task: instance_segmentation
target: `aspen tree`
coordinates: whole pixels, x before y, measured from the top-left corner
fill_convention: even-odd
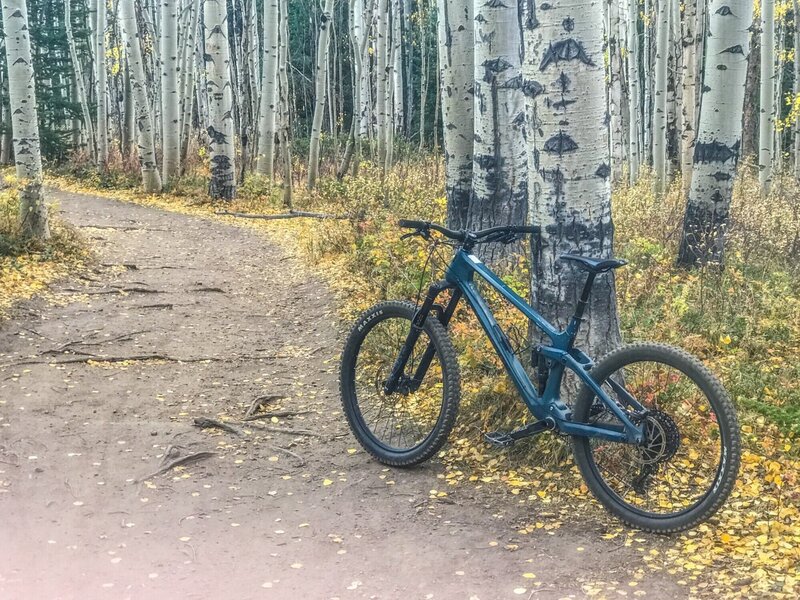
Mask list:
[[[705,58],[705,79],[693,159],[692,183],[685,214],[677,264],[689,267],[710,262],[723,264],[724,241],[737,165],[740,157],[742,129],[742,115],[749,48],[749,28],[752,21],[753,0],[709,0],[709,29],[715,34],[708,37]]]
[[[586,274],[558,258],[565,252],[606,259],[611,256],[613,243],[611,204],[609,134],[606,116],[602,15],[589,0],[564,0],[547,9],[534,12],[531,4],[526,3],[524,9],[525,60],[523,64],[525,84],[532,91],[526,95],[528,121],[534,124],[528,135],[531,219],[540,229],[540,234],[534,238],[531,268],[532,303],[536,309],[562,327],[566,325],[585,280]],[[620,339],[612,272],[597,278],[589,306],[590,316],[582,333],[582,345],[588,346],[593,354],[600,355],[617,345]]]
[[[16,175],[19,180],[20,223],[23,236],[44,241],[50,237],[47,208],[42,190],[42,167],[38,123],[38,113],[28,20],[28,14],[25,0],[1,0],[8,80],[8,86]]]

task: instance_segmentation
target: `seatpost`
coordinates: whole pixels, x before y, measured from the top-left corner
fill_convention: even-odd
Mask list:
[[[595,273],[589,273],[585,283],[579,300],[576,305],[574,314],[567,329],[567,332],[570,336],[571,340],[575,339],[587,305],[590,297],[591,292],[596,275]]]
[[[580,320],[583,316],[586,307],[588,303],[593,285],[596,275],[595,273],[589,273],[581,294],[581,296],[576,306],[575,313],[575,318]]]

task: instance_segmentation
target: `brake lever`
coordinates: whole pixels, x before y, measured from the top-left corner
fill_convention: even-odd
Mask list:
[[[430,240],[431,238],[429,230],[425,229],[419,229],[408,233],[401,236],[400,240],[404,240],[415,236],[419,236],[426,240]]]

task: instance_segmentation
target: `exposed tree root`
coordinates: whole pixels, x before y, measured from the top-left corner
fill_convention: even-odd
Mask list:
[[[274,214],[256,214],[231,211],[216,211],[214,214],[224,216],[231,216],[240,218],[255,219],[272,220],[298,218],[302,217],[309,218],[325,219],[348,220],[353,217],[345,215],[337,215],[326,213],[320,213],[290,210],[288,213]]]

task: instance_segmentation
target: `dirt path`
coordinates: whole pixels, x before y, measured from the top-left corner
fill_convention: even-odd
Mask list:
[[[61,306],[39,300],[20,306],[12,320],[0,325],[0,599],[68,598],[217,599],[280,598],[481,599],[586,597],[585,583],[598,584],[610,595],[680,598],[684,590],[660,575],[649,575],[634,587],[628,585],[646,550],[600,539],[597,527],[581,519],[554,532],[517,536],[514,524],[530,518],[530,508],[465,487],[452,491],[447,503],[428,500],[429,490],[442,486],[438,464],[408,471],[387,470],[354,448],[339,407],[336,380],[337,359],[342,337],[327,291],[292,259],[252,231],[196,218],[93,197],[57,193],[64,215],[97,244],[100,264],[89,276],[60,284],[54,291]],[[271,404],[275,409],[310,412],[263,425],[314,432],[314,436],[281,433],[244,427],[242,436],[192,427],[193,418],[241,417],[255,397],[285,395]],[[167,461],[200,452],[215,455],[175,471],[140,481]]]

